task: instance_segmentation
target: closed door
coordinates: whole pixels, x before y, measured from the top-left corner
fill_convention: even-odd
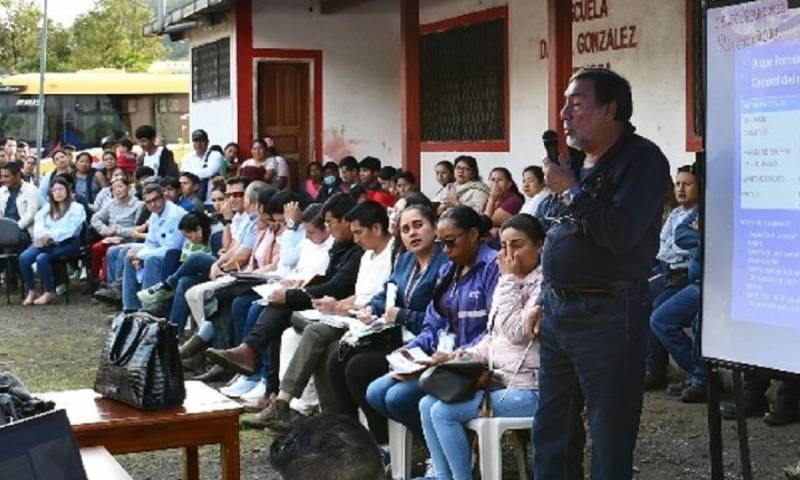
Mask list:
[[[300,62],[260,62],[258,66],[258,129],[260,137],[268,136],[274,140],[276,149],[287,160],[291,173],[291,184],[294,189],[298,187],[301,177],[305,175],[305,168],[311,157],[310,146],[312,144],[310,136],[309,73],[309,64]]]

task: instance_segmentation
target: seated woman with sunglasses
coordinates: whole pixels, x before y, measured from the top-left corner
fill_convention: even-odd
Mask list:
[[[487,333],[477,345],[450,353],[436,353],[431,363],[438,364],[455,357],[467,357],[488,365],[491,375],[487,391],[477,391],[472,399],[455,403],[446,403],[431,395],[425,396],[419,405],[425,439],[432,459],[436,479],[471,480],[471,452],[464,424],[480,415],[481,404],[486,401],[493,417],[533,417],[538,405],[537,374],[539,363],[538,344],[527,328],[527,318],[534,308],[539,292],[542,275],[539,260],[545,234],[542,226],[534,217],[524,214],[507,219],[501,227],[500,238],[502,248],[497,258],[501,275],[494,295]]]
[[[439,280],[434,288],[432,301],[427,306],[422,332],[401,348],[408,349],[418,347],[431,356],[437,351],[449,353],[455,349],[473,345],[484,335],[493,294],[498,278],[497,252],[480,241],[491,227],[489,218],[479,216],[471,207],[457,206],[445,212],[439,220],[437,231],[443,250],[449,261],[439,270]],[[422,438],[422,432],[418,404],[424,395],[418,384],[417,376],[389,373],[372,382],[368,387],[366,397],[370,406],[382,415],[405,425]]]
[[[394,329],[391,340],[349,350],[345,344],[332,352],[327,360],[327,372],[337,400],[336,405],[341,409],[340,413],[357,417],[359,407],[364,413],[371,433],[379,444],[388,444],[388,431],[386,419],[371,408],[366,400],[366,391],[369,383],[388,372],[388,363],[385,358],[388,353],[402,344],[403,328],[412,334],[418,334],[421,330],[426,308],[429,302],[442,265],[447,262],[447,258],[435,242],[436,230],[435,216],[428,206],[415,204],[405,208],[399,215],[398,236],[394,241],[402,242],[407,250],[399,256],[394,270],[384,289],[372,298],[369,304],[358,313],[358,318],[369,325],[377,318],[382,318],[388,324],[403,327]],[[391,282],[396,290],[395,304],[387,305],[386,290]]]
[[[52,267],[54,261],[76,255],[80,252],[82,240],[81,235],[86,219],[85,207],[73,199],[70,182],[56,174],[50,182],[48,190],[48,202],[37,213],[34,220],[33,237],[33,244],[19,255],[19,268],[27,293],[22,305],[45,305],[52,302],[57,297]],[[42,281],[44,293],[37,298],[32,266],[36,262],[38,274]]]

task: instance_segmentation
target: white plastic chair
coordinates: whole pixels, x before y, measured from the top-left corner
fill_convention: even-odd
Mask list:
[[[531,431],[533,423],[533,417],[479,417],[465,424],[468,429],[475,431],[478,437],[479,461],[479,466],[482,480],[502,480],[502,458],[501,441],[503,434],[507,431]],[[519,476],[520,480],[529,478],[526,472],[527,442],[516,435],[512,435],[512,442],[517,459]],[[391,425],[390,427],[390,443],[391,441]]]
[[[389,419],[388,424],[389,447],[391,462],[391,474],[393,480],[405,480],[410,479],[412,464],[413,433],[406,427],[402,424]]]

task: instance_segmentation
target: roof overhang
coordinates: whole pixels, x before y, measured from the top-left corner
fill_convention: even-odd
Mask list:
[[[185,32],[204,24],[213,24],[214,14],[227,11],[234,7],[236,0],[193,0],[183,6],[166,13],[162,20],[157,19],[143,26],[144,36],[169,35],[172,40],[179,40],[183,38]]]

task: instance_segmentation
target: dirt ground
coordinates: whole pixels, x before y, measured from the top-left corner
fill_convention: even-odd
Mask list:
[[[0,302],[0,371],[11,371],[23,380],[33,392],[83,388],[91,388],[102,344],[108,329],[108,318],[113,312],[106,307],[94,305],[75,291],[71,305],[58,304],[46,307],[20,307],[18,297],[10,307]],[[686,405],[660,392],[646,394],[636,458],[637,480],[696,480],[710,477],[707,443],[706,410],[704,405]],[[800,460],[800,425],[769,429],[757,418],[748,423],[755,479],[785,479],[784,468],[797,465]],[[154,453],[126,455],[116,457],[135,480],[179,479],[181,472],[181,453],[175,449]],[[242,479],[270,480],[279,478],[267,463],[270,438],[262,432],[242,429],[241,434]],[[726,478],[740,478],[735,424],[727,422],[723,424]],[[219,453],[217,447],[203,447],[201,451],[201,478],[216,479],[220,477],[217,461]],[[417,448],[415,459],[422,460],[424,452]],[[504,455],[508,467],[514,463],[509,455]],[[514,478],[510,467],[503,477]]]

